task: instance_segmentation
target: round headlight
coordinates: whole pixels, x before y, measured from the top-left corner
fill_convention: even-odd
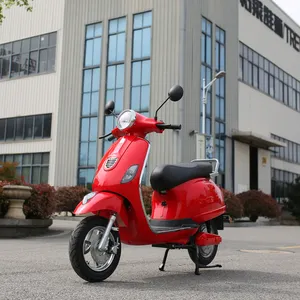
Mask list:
[[[117,123],[117,127],[119,130],[123,130],[128,128],[132,126],[134,123],[136,119],[136,115],[135,111],[131,110],[125,110],[118,116]]]

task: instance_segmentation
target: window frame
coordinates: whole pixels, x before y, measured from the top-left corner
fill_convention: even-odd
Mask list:
[[[52,113],[46,113],[48,114],[29,115],[7,118],[0,119],[0,121],[4,122],[4,139],[0,139],[0,143],[11,142],[19,141],[24,140],[40,140],[51,139],[52,129],[53,124],[52,121]],[[38,117],[42,117],[42,126],[41,130],[42,132],[41,136],[35,136],[35,123],[37,118],[40,118]],[[31,118],[33,119],[31,127],[32,132],[31,137],[27,137],[25,136],[26,128],[26,119],[29,119],[27,118]],[[22,132],[22,136],[21,138],[17,138],[16,134],[17,128],[17,120],[19,120],[20,119],[24,120],[23,121]],[[8,120],[12,120],[13,124],[13,137],[7,140]],[[50,117],[50,125],[49,129],[50,135],[48,136],[45,135],[45,129],[46,117]]]
[[[273,151],[272,156],[278,159],[295,164],[300,164],[300,144],[286,139],[272,133],[271,138],[282,142],[287,144],[287,147],[272,147]]]
[[[270,61],[239,40],[239,72],[243,72],[241,77],[239,73],[239,80],[244,83],[249,85],[294,110],[300,113],[300,83],[297,79],[286,72]],[[258,56],[258,87],[253,84],[253,79],[254,54]],[[249,78],[249,71],[251,74],[251,78]],[[251,69],[251,73],[249,69],[249,65]]]
[[[124,15],[116,18],[109,19],[107,23],[107,41],[106,50],[107,52],[105,76],[105,89],[104,104],[111,100],[115,100],[116,92],[118,90],[123,90],[122,107],[121,111],[124,107],[125,93],[124,95],[125,89],[125,84],[126,64],[125,64],[127,53],[127,43],[128,21],[128,17]],[[124,59],[122,60],[109,61],[110,44],[109,40],[111,36],[117,36],[124,33],[125,34],[124,51]],[[104,116],[103,121],[103,133],[105,134],[114,128],[116,123],[116,120],[114,116],[110,115],[111,116]],[[125,27],[125,31],[118,31],[110,33],[110,23],[114,21],[118,21],[124,18],[126,23]],[[108,89],[108,74],[110,67],[115,67],[116,70],[115,75],[114,89]],[[123,88],[116,88],[117,78],[117,70],[118,66],[123,66]],[[106,151],[107,151],[114,141],[109,141],[105,139],[102,144],[102,152],[103,156]],[[107,90],[114,90],[114,99],[107,99]],[[113,125],[111,129],[107,129],[107,124],[108,120],[112,120],[112,125]],[[118,45],[116,43],[116,50]]]
[[[207,83],[211,81],[213,77],[213,69],[214,71],[213,62],[213,55],[215,55],[215,51],[213,51],[215,43],[213,41],[213,29],[214,27],[212,22],[207,18],[202,15],[201,18],[201,55],[200,57],[201,61],[200,78],[201,96],[203,89],[203,79],[204,77]],[[206,131],[208,134],[212,134],[212,108],[211,110],[213,98],[211,88],[207,93],[207,100],[205,121],[206,127]],[[210,40],[210,62],[207,62],[207,40]],[[202,107],[200,104],[200,122],[199,127],[201,132],[202,121],[203,117]],[[207,30],[207,26],[208,24],[211,30]],[[203,70],[205,70],[205,74],[203,74]],[[207,74],[210,73],[210,76]],[[204,60],[202,59],[204,56]]]
[[[226,113],[226,78],[224,77],[216,81],[214,99],[215,97],[215,112],[219,107],[219,113],[214,115],[215,119],[214,121],[215,131],[215,150],[214,148],[215,155],[219,160],[220,164],[219,173],[220,173],[216,181],[225,189],[226,179],[225,173],[226,167],[226,120],[227,122]],[[219,26],[215,24],[215,29],[216,35],[214,39],[215,57],[215,62],[218,58],[220,62],[222,53],[220,50],[222,45],[224,48],[224,66],[221,65],[221,63],[215,63],[215,72],[217,73],[222,70],[226,71],[227,67],[227,48],[226,50],[227,35],[225,30]],[[221,105],[222,101],[224,104],[224,118],[222,118],[221,113]],[[223,39],[219,38],[223,35]],[[218,54],[215,52],[219,50]],[[221,90],[223,87],[223,91]]]
[[[92,186],[92,182],[97,165],[98,141],[98,131],[100,102],[101,82],[102,59],[103,51],[103,38],[104,34],[103,31],[104,27],[102,21],[90,23],[85,25],[84,30],[84,53],[82,63],[82,75],[81,98],[80,121],[78,148],[77,171],[77,184],[81,186],[81,178],[84,178],[85,183],[83,185],[91,190]],[[92,65],[86,64],[86,59],[88,48],[88,41],[93,40],[92,59]],[[99,64],[95,64],[93,63],[95,47],[94,43],[96,39],[100,39],[99,51]],[[83,125],[83,120],[88,120],[88,137],[83,139],[82,135]],[[86,154],[86,164],[81,164],[81,156],[84,145],[87,145]],[[94,134],[96,139],[91,139],[91,125],[94,120],[96,120],[96,128]],[[87,92],[85,89],[85,76],[90,72],[89,84],[90,88]],[[84,107],[86,98],[84,97],[88,94],[88,104],[89,110],[87,113]],[[93,152],[93,157],[96,161],[92,164],[89,164],[89,157]],[[96,99],[97,107],[95,107],[95,112],[92,110],[95,93],[96,95]],[[100,79],[94,83],[94,77],[97,71]],[[89,36],[89,28],[93,27],[93,37]],[[95,33],[98,25],[101,31],[99,35]],[[97,84],[94,90],[93,88],[93,84]],[[83,173],[85,173],[83,177],[79,176]],[[91,182],[89,182],[90,178]]]
[[[139,110],[135,110],[139,113],[147,117],[149,117],[150,112],[151,108],[151,97],[152,75],[152,66],[153,44],[153,10],[147,10],[133,14],[132,21],[132,30],[131,53],[131,59],[130,66],[131,70],[130,83],[130,95],[129,99],[130,103],[130,109],[133,105],[133,88],[139,88]],[[141,30],[143,35],[144,30],[150,29],[150,41],[149,50],[150,56],[143,56],[143,38],[141,41],[141,56],[137,58],[134,57],[134,53],[135,33],[136,31]],[[133,85],[133,69],[134,65],[140,63],[140,85]],[[149,97],[148,109],[142,109],[143,105],[142,104],[142,93],[143,87],[149,87],[149,93],[148,97]],[[142,80],[143,78],[143,66],[144,62],[149,62],[150,75],[148,84],[143,84]],[[148,162],[147,160],[145,167],[143,175],[141,179],[141,183],[145,185],[147,181],[148,173]],[[144,26],[144,15],[150,13],[151,13],[151,25]],[[136,17],[142,15],[142,22],[141,27],[135,28],[134,23]]]
[[[282,200],[288,199],[289,184],[293,182],[294,182],[297,177],[300,177],[300,174],[293,173],[285,170],[275,168],[271,168],[271,194],[274,199],[279,203],[280,203],[284,202]]]
[[[37,152],[33,153],[22,153],[4,154],[0,154],[0,162],[17,162],[14,157],[21,157],[21,161],[17,167],[17,173],[23,177],[25,175],[21,173],[24,168],[29,169],[29,180],[25,181],[30,184],[40,184],[45,183],[46,185],[49,181],[49,173],[50,169],[51,157],[50,152]],[[39,180],[37,181],[33,181],[34,172],[34,168],[39,168]],[[43,168],[47,169],[47,179],[46,181],[42,181],[42,170]],[[41,159],[40,163],[35,163],[34,160],[35,156],[37,156],[40,155]],[[30,163],[25,163],[25,157],[29,157],[30,155]],[[43,161],[44,156],[48,157],[46,161],[48,162],[44,163],[43,164],[44,159]],[[10,157],[14,158],[12,160],[8,159],[6,159]]]
[[[53,32],[43,33],[43,34],[9,42],[4,44],[0,44],[0,81],[21,78],[27,77],[28,76],[40,74],[40,75],[45,74],[56,72],[57,51],[58,33],[57,31],[51,31]],[[26,68],[22,68],[20,64],[19,65],[18,75],[13,76],[14,72],[12,72],[12,67],[13,57],[19,57],[22,63],[22,56],[27,60],[27,64]],[[7,77],[2,76],[2,66],[4,57],[9,58],[9,69]],[[47,67],[45,71],[40,71],[40,60],[41,52],[46,51],[46,63]],[[37,53],[37,57],[36,61],[35,72],[30,72],[31,63],[30,58],[32,53]],[[54,67],[50,69],[49,62],[49,52],[54,48]],[[5,55],[1,55],[1,49],[5,49],[5,45],[11,44],[11,48],[10,53]],[[31,44],[34,39],[38,39],[38,47],[32,49]],[[14,53],[13,45],[20,42],[20,50]],[[43,46],[41,39],[45,36],[47,36],[47,46]],[[55,41],[54,45],[50,44],[51,35],[55,35]],[[28,42],[28,48],[22,50],[23,42]],[[20,73],[25,72],[22,74]]]

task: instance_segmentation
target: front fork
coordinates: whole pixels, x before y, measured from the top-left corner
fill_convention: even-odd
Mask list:
[[[108,250],[108,241],[110,232],[116,219],[116,213],[112,214],[109,221],[104,233],[98,246],[98,250],[103,252]],[[113,249],[112,249],[113,251],[115,250]]]

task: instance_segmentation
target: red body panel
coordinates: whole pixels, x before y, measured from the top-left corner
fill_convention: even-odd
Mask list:
[[[221,214],[225,213],[225,204],[220,190],[212,180],[204,179],[194,179],[178,186],[170,190],[164,195],[154,191],[152,201],[152,212],[151,219],[169,220],[190,218],[197,223],[201,223],[215,218]],[[162,204],[164,201],[164,207]]]
[[[156,124],[161,123],[137,114],[136,122],[132,127],[122,132],[115,128],[112,133],[119,138],[110,148],[104,156],[99,164],[93,183],[92,190],[98,193],[86,204],[80,203],[74,212],[76,214],[85,214],[89,212],[101,215],[109,215],[108,212],[116,212],[121,241],[126,244],[141,245],[146,245],[168,243],[175,243],[184,244],[188,243],[190,237],[196,233],[199,228],[189,229],[166,233],[155,233],[151,230],[142,205],[140,180],[149,151],[149,142],[144,138],[147,133],[154,132],[160,133],[164,131],[157,128]],[[153,192],[152,217],[156,219],[167,220],[190,218],[199,223],[215,218],[225,212],[225,205],[220,191],[213,181],[202,179],[196,179],[185,183],[168,191],[166,195],[163,195]],[[134,165],[138,165],[138,169],[133,179],[127,183],[121,183],[123,177],[128,169]],[[108,158],[117,158],[116,164],[109,168],[105,167]],[[215,243],[215,239],[207,238],[205,244],[208,241]],[[162,208],[161,202],[166,201],[168,205]],[[203,238],[199,238],[199,242],[203,243]]]
[[[85,204],[83,206],[81,201],[77,206],[74,212],[76,215],[80,215],[90,213],[98,214],[99,211],[115,212],[119,215],[117,219],[119,226],[128,226],[128,217],[127,213],[123,204],[123,198],[117,195],[106,192],[98,193]]]

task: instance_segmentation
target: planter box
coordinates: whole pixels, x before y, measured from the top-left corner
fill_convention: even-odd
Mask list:
[[[18,185],[7,185],[3,187],[3,195],[7,197],[9,201],[9,207],[7,212],[5,216],[3,217],[10,219],[24,219],[26,218],[23,212],[23,205],[24,201],[30,197],[31,195],[32,188],[30,187]]]
[[[51,225],[52,225],[53,221],[52,219],[38,220],[40,219],[0,219],[0,238],[19,238],[31,236],[36,236],[45,234],[48,230]]]

